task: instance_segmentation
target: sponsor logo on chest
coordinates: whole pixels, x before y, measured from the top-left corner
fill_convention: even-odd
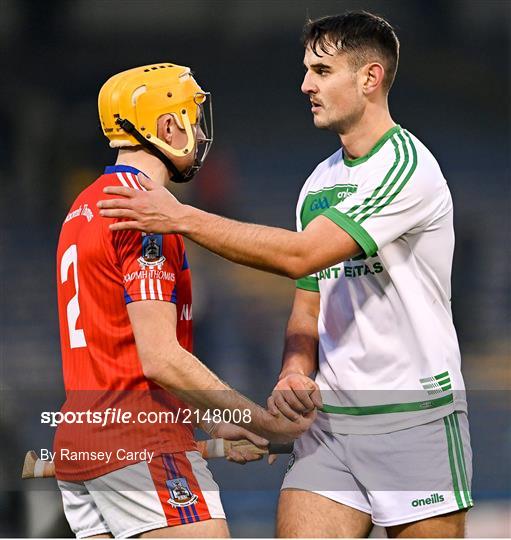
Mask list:
[[[301,211],[301,215],[302,227],[304,228],[316,217],[332,206],[335,206],[342,202],[351,195],[356,192],[357,188],[356,184],[338,184],[333,186],[324,188],[318,191],[308,193],[304,200]]]
[[[349,279],[352,278],[357,278],[365,276],[378,274],[384,271],[383,263],[379,262],[362,261],[358,263],[334,267],[326,269],[316,273],[317,281],[325,280],[338,279],[342,276]]]

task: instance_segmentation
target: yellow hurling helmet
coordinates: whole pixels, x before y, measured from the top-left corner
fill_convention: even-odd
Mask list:
[[[203,91],[192,76],[190,68],[169,63],[161,63],[134,68],[112,76],[101,88],[98,99],[99,116],[103,132],[110,142],[110,147],[117,148],[141,145],[161,159],[173,173],[172,181],[180,182],[189,180],[200,169],[213,141],[212,122],[211,95]],[[160,116],[171,113],[180,127],[188,136],[186,147],[180,149],[173,147],[157,137],[157,122]],[[162,150],[173,156],[180,157],[195,152],[195,162],[186,172],[180,172]],[[195,137],[200,133],[200,138]]]

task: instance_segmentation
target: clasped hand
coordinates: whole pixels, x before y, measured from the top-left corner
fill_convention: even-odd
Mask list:
[[[268,411],[275,416],[280,413],[290,420],[294,421],[298,420],[300,415],[305,415],[311,412],[316,408],[320,409],[322,406],[321,394],[317,383],[304,374],[298,373],[290,373],[280,378],[267,401]]]

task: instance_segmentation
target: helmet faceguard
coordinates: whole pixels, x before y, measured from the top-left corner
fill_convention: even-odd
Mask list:
[[[181,179],[171,178],[176,182],[186,182],[192,179],[202,166],[210,150],[213,140],[213,123],[212,98],[210,92],[202,92],[196,94],[194,101],[196,102],[199,109],[197,115],[198,119],[193,130],[194,132],[193,136],[195,141],[194,152],[194,162],[186,171],[180,172]]]
[[[141,145],[161,160],[173,174],[172,178],[173,182],[185,182],[190,180],[202,166],[213,140],[213,132],[211,95],[200,88],[187,67],[170,64],[154,64],[125,71],[111,77],[101,88],[98,100],[99,113],[103,132],[110,141],[110,146],[120,148]],[[172,114],[178,126],[185,131],[187,138],[187,145],[179,150],[157,137],[157,120],[164,114]],[[195,155],[193,164],[186,171],[179,171],[169,156],[183,157],[193,151]]]

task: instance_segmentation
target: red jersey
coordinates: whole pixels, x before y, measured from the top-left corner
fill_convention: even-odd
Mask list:
[[[101,191],[108,185],[123,185],[137,189],[143,189],[135,178],[139,171],[131,167],[118,165],[106,168],[104,174],[78,196],[63,223],[57,250],[57,285],[62,359],[66,401],[61,410],[69,421],[58,425],[54,445],[57,478],[70,481],[90,479],[141,460],[143,450],[157,455],[196,449],[192,423],[184,423],[188,406],[146,378],[139,360],[126,305],[134,301],[157,300],[176,304],[178,320],[176,331],[180,346],[192,352],[192,330],[191,277],[182,238],[178,235],[148,235],[135,231],[110,231],[108,226],[113,220],[100,217],[95,203],[109,197]],[[173,413],[154,423],[156,413],[165,412]]]

